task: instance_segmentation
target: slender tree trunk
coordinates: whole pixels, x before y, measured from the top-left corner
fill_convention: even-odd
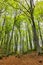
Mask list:
[[[26,39],[27,49],[27,53],[29,49],[28,46],[28,41],[27,30],[26,33]]]
[[[33,40],[36,46],[36,48],[37,52],[41,52],[41,49],[39,45],[39,40],[36,29],[34,20],[33,11],[34,13],[33,6],[34,8],[33,3],[34,3],[33,0],[30,0],[30,13],[32,22],[32,26],[33,36]]]
[[[3,35],[3,29],[5,22],[5,17],[2,25],[2,31],[1,31]],[[3,43],[3,38],[2,36],[1,43],[1,47]]]
[[[40,35],[41,40],[42,44],[42,48],[43,46],[43,40],[40,27],[40,22],[38,20],[38,27]]]
[[[16,32],[15,37],[15,54],[17,54],[18,42],[18,34]]]
[[[9,31],[7,35],[6,47],[6,53],[8,56],[8,44],[10,35]]]
[[[13,26],[12,31],[9,43],[9,53],[10,51],[11,45],[12,37],[13,37],[14,25]]]
[[[20,29],[19,28],[20,40],[20,53],[22,53],[21,45],[22,45],[21,33]]]
[[[6,54],[6,42],[7,34],[5,32],[4,41],[4,54]]]
[[[22,43],[22,52],[24,55],[24,32],[23,30],[23,34]]]
[[[31,34],[30,30],[29,29],[27,24],[28,33],[29,37],[30,47],[32,51],[32,45]]]
[[[12,39],[14,30],[14,26],[16,21],[16,17],[15,15],[14,22],[12,29],[11,35],[9,43],[9,51],[10,53],[11,43]]]

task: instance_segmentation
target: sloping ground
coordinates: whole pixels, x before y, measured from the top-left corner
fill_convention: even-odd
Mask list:
[[[22,56],[22,55],[17,57],[13,56],[5,57],[2,59],[0,59],[0,65],[43,65],[43,56],[38,56],[37,53],[33,52],[32,54],[27,54]]]

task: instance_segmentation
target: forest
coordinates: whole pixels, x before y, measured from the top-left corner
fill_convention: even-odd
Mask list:
[[[40,64],[40,65],[43,65],[43,0],[0,0],[0,63],[1,65],[39,65],[38,63],[39,62],[39,63],[42,63],[42,64]],[[10,59],[8,64],[6,63],[7,62],[10,56],[12,57],[10,58],[12,63],[12,64],[10,64]],[[33,59],[31,59],[31,55]],[[23,64],[23,60],[24,60],[24,64]],[[32,60],[33,60],[33,64],[32,64]],[[38,64],[34,64],[34,62]],[[13,64],[14,61],[16,62]],[[3,60],[3,57],[4,57],[4,60]],[[19,64],[19,61],[20,61],[20,64]],[[36,62],[35,59],[37,60]],[[6,60],[6,58],[8,59]],[[22,59],[22,61],[20,61]],[[40,61],[39,59],[41,59]],[[31,62],[29,62],[29,61],[31,61]],[[3,62],[5,62],[5,64]],[[27,60],[28,60],[28,63]],[[25,61],[26,61],[26,64]],[[38,59],[38,58],[40,58]],[[26,60],[26,59],[28,59]],[[18,63],[16,64],[16,63]],[[35,58],[34,57],[35,57]],[[15,59],[14,59],[15,58]],[[30,59],[30,60],[29,60]],[[34,59],[34,60],[33,59]],[[2,61],[1,61],[2,60]],[[4,60],[5,60],[5,61]],[[38,60],[39,60],[39,61]],[[38,62],[37,61],[38,61]],[[2,63],[3,63],[3,64]],[[30,63],[30,64],[29,64]]]

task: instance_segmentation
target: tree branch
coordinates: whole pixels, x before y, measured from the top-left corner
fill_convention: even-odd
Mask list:
[[[22,7],[24,7],[25,10],[29,13],[31,12],[29,11],[28,11],[26,7],[18,1],[14,0],[15,1],[19,3]]]

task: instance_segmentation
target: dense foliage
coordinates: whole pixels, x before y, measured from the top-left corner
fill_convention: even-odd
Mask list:
[[[0,0],[0,49],[3,51],[0,51],[0,53],[8,55],[8,54],[13,53],[17,54],[21,53],[25,53],[30,52],[31,49],[31,51],[36,50],[39,54],[39,52],[42,53],[43,43],[43,1],[33,0]]]

